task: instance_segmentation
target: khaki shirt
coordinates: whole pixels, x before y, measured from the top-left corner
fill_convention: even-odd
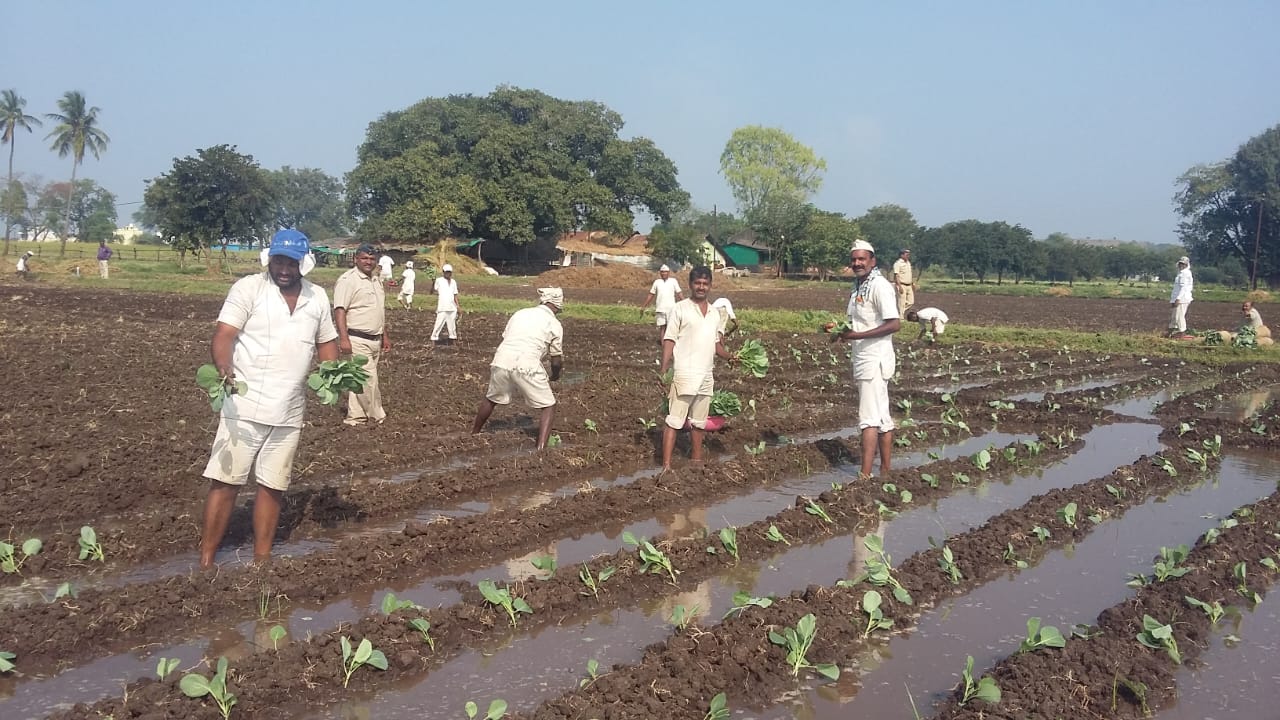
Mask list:
[[[913,284],[912,279],[912,268],[910,262],[900,258],[892,265],[892,277],[894,283],[904,286],[910,286]]]
[[[375,275],[364,275],[356,268],[352,268],[339,277],[334,289],[333,308],[345,308],[347,314],[346,323],[348,329],[376,335],[383,334],[385,327],[385,291],[379,278]]]

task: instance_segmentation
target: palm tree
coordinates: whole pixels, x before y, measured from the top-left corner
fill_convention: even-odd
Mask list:
[[[75,186],[76,171],[83,160],[86,150],[92,153],[96,160],[105,149],[110,139],[97,125],[99,107],[87,108],[84,96],[80,91],[67,91],[57,104],[61,113],[46,114],[46,118],[59,122],[46,139],[53,139],[52,149],[56,150],[60,157],[73,156],[73,169],[67,193],[67,200],[61,237],[60,257],[65,256],[65,245],[70,229],[71,204]]]
[[[10,154],[8,166],[8,178],[5,187],[6,194],[13,185],[13,161],[16,144],[16,131],[21,128],[31,132],[33,123],[38,126],[42,124],[37,117],[25,114],[26,100],[17,95],[15,90],[7,89],[0,96],[0,144],[6,143],[10,144]],[[6,211],[6,219],[3,255],[8,256],[10,249],[10,235],[12,224],[10,214]]]

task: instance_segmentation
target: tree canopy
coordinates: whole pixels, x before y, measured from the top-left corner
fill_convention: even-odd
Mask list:
[[[410,241],[472,235],[523,243],[578,229],[602,230],[621,235],[631,233],[636,210],[644,210],[663,222],[688,207],[688,194],[678,186],[676,166],[647,138],[621,139],[622,116],[599,102],[561,100],[537,91],[503,86],[486,96],[460,95],[426,99],[404,110],[387,113],[369,126],[364,143],[358,148],[357,165],[346,178],[350,213],[361,221],[357,234],[365,238]]]
[[[72,204],[71,194],[76,184],[75,180],[78,167],[83,161],[86,151],[98,158],[105,150],[111,138],[98,126],[99,107],[89,107],[83,94],[78,91],[68,91],[57,102],[60,113],[50,113],[45,116],[57,124],[47,137],[53,141],[52,147],[61,157],[72,156],[73,166],[70,183],[67,188],[66,213],[60,235],[60,256],[65,254],[65,245],[71,230],[70,212]]]
[[[149,182],[143,199],[148,211],[144,214],[180,252],[205,249],[232,241],[257,241],[265,237],[275,225],[277,208],[274,189],[251,155],[237,153],[235,146],[219,145],[197,151],[196,155],[175,159],[172,170]]]
[[[721,169],[742,212],[749,216],[760,212],[775,213],[781,208],[802,205],[820,188],[827,163],[809,147],[799,142],[781,129],[753,125],[739,128],[733,132],[721,155]],[[774,204],[772,211],[764,206]]]
[[[264,170],[274,193],[275,222],[281,227],[298,229],[314,241],[349,235],[348,219],[344,202],[342,182],[318,169],[284,167],[279,170]]]
[[[18,95],[15,90],[7,89],[0,95],[0,144],[9,144],[8,173],[3,195],[0,199],[0,210],[5,216],[5,230],[3,254],[8,255],[10,248],[10,231],[17,215],[16,211],[20,204],[25,206],[25,198],[21,184],[15,186],[13,164],[18,129],[31,133],[33,125],[38,126],[42,124],[38,117],[25,113],[26,100]]]

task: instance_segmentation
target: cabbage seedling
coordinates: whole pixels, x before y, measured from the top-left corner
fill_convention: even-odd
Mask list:
[[[700,611],[700,607],[696,605],[689,609],[682,605],[676,605],[673,609],[670,618],[670,622],[677,627],[680,631],[684,631],[696,618]]]
[[[767,448],[765,440],[761,440],[754,445],[744,445],[744,448],[747,453],[754,457],[764,453]]]
[[[381,604],[381,610],[386,615],[390,615],[397,611],[404,609],[410,609],[422,611],[422,607],[411,601],[399,599],[394,593],[388,592],[383,598]]]
[[[202,675],[193,673],[185,675],[179,683],[179,687],[186,696],[192,698],[201,698],[207,695],[213,698],[225,720],[229,717],[231,709],[237,702],[236,696],[228,691],[226,684],[226,679],[228,662],[225,657],[220,657],[216,666],[216,671],[211,678],[207,678]]]
[[[722,619],[727,618],[735,613],[740,614],[750,607],[769,608],[773,603],[772,598],[766,597],[756,597],[750,596],[746,591],[739,591],[734,594],[733,599],[734,604],[725,614]]]
[[[1058,510],[1057,515],[1066,525],[1072,528],[1076,527],[1078,505],[1074,502],[1070,502],[1062,508]]]
[[[1029,566],[1027,562],[1018,558],[1014,550],[1012,543],[1010,541],[1007,545],[1002,557],[1003,561],[1014,566],[1018,569],[1025,569]]]
[[[739,560],[739,554],[738,545],[736,541],[736,527],[728,526],[719,531],[718,535],[721,542],[725,549],[734,559],[735,563]]]
[[[561,446],[563,441],[559,434],[553,434],[548,437],[547,444],[547,448],[553,448]]]
[[[1041,618],[1033,617],[1027,620],[1027,637],[1021,643],[1019,652],[1026,652],[1046,648],[1065,648],[1066,641],[1060,631],[1054,626],[1041,626]]]
[[[643,432],[648,432],[657,426],[657,422],[655,420],[643,418],[637,418],[637,422],[641,425]]]
[[[579,591],[579,594],[585,596],[589,595],[598,599],[598,593],[601,585],[615,572],[615,568],[611,566],[603,568],[598,575],[593,575],[589,567],[584,564],[580,570],[579,575],[580,581],[587,587],[587,591]]]
[[[1186,448],[1185,454],[1187,459],[1194,465],[1202,471],[1207,471],[1208,457],[1206,454],[1202,453],[1194,448]]]
[[[623,533],[622,537],[624,544],[637,548],[642,564],[640,569],[642,573],[650,573],[659,574],[665,571],[668,575],[672,585],[677,585],[676,576],[680,572],[675,569],[666,554],[656,548],[651,542],[643,538],[638,539],[628,531]]]
[[[1043,544],[1051,535],[1049,530],[1040,526],[1034,526],[1031,531],[1038,539]]]
[[[1191,596],[1184,596],[1184,600],[1193,607],[1201,609],[1207,616],[1210,620],[1212,624],[1217,625],[1226,612],[1219,601],[1214,601],[1211,605]]]
[[[1261,596],[1256,592],[1250,590],[1247,584],[1247,562],[1241,561],[1233,566],[1233,576],[1237,583],[1237,592],[1242,596],[1253,601],[1256,605],[1261,602]]]
[[[1158,455],[1151,459],[1152,464],[1162,469],[1171,477],[1176,477],[1178,473],[1173,464],[1168,459]]]
[[[991,704],[996,704],[1000,701],[1001,695],[1000,689],[994,680],[988,676],[983,677],[975,683],[973,678],[972,671],[974,660],[972,656],[967,656],[966,665],[962,675],[964,685],[960,705],[965,705],[973,699],[979,699]]]
[[[1174,548],[1160,547],[1160,559],[1154,562],[1153,567],[1155,579],[1159,582],[1163,582],[1186,575],[1192,569],[1180,566],[1187,558],[1189,554],[1189,549],[1187,545],[1183,544]]]
[[[935,489],[939,487],[939,481],[936,476],[929,473],[921,473],[921,480],[925,482],[928,486]]]
[[[587,661],[586,666],[588,677],[580,680],[580,687],[584,687],[594,682],[599,676],[599,662],[593,658]]]
[[[247,384],[239,380],[230,385],[221,375],[215,366],[211,364],[206,364],[199,367],[196,374],[196,383],[207,392],[211,408],[215,412],[220,412],[227,396],[231,394],[245,394],[248,390]]]
[[[885,617],[881,608],[883,599],[879,592],[874,590],[864,592],[861,602],[861,610],[867,617],[867,622],[863,634],[863,638],[867,638],[873,631],[883,629],[891,629],[895,620]]]
[[[769,541],[776,543],[780,542],[790,546],[791,544],[780,531],[776,526],[771,524],[764,536]]]
[[[39,553],[43,547],[42,541],[37,538],[29,538],[21,546],[22,558],[17,557],[15,546],[7,542],[0,542],[0,570],[7,574],[20,573],[20,569],[27,559]]]
[[[496,699],[491,702],[483,720],[500,720],[505,716],[507,708],[507,701],[500,699]],[[469,720],[476,718],[478,713],[478,707],[476,703],[468,700],[464,707],[466,713]]]
[[[344,680],[343,687],[347,687],[351,676],[356,670],[365,665],[384,671],[389,667],[383,651],[374,649],[368,637],[363,639],[353,652],[350,640],[345,636],[341,636],[340,641],[343,663]]]
[[[1137,640],[1144,646],[1158,650],[1163,649],[1177,665],[1182,663],[1176,640],[1173,636],[1171,625],[1164,624],[1148,615],[1143,615],[1143,631],[1137,635]]]
[[[159,680],[163,681],[172,673],[179,663],[179,659],[175,658],[160,658],[156,668],[156,673]]]
[[[703,720],[728,720],[731,715],[727,702],[727,698],[726,693],[722,692],[714,696],[710,702],[708,712],[704,715]]]
[[[584,426],[586,430],[590,432],[598,435],[598,425],[594,420],[590,419],[586,419],[584,422]]]
[[[478,588],[486,602],[502,608],[508,615],[511,627],[515,628],[517,624],[517,613],[532,614],[533,610],[524,599],[518,596],[513,596],[508,588],[498,589],[493,581],[485,580],[478,583]]]
[[[46,602],[51,603],[55,602],[64,597],[70,597],[74,598],[78,596],[78,593],[70,582],[63,582],[56,588],[52,598],[47,598],[41,593],[42,598],[45,598]]]
[[[1108,493],[1112,495],[1117,501],[1122,500],[1125,496],[1125,491],[1122,489],[1107,483],[1105,487]]]
[[[897,601],[909,605],[913,605],[913,600],[909,593],[892,574],[892,568],[891,557],[883,550],[883,541],[879,536],[870,535],[863,540],[864,547],[871,553],[871,557],[864,560],[864,572],[854,583],[863,580],[880,587],[892,587],[894,596]]]
[[[761,342],[753,339],[745,341],[735,356],[740,366],[746,371],[756,378],[766,377],[769,366],[768,354]]]
[[[0,673],[8,673],[13,671],[16,666],[12,661],[17,658],[14,653],[4,651],[0,651]]]
[[[938,561],[940,569],[946,574],[953,585],[958,585],[963,576],[958,566],[955,562],[953,553],[948,545],[944,545],[941,549],[941,554]]]
[[[793,676],[798,676],[800,670],[809,667],[830,680],[838,680],[840,673],[838,666],[828,663],[813,664],[808,661],[807,654],[816,636],[816,617],[811,613],[799,619],[796,628],[782,628],[782,632],[769,631],[768,636],[770,642],[787,650],[786,660]]]
[[[991,454],[987,449],[983,449],[973,456],[972,460],[976,468],[981,471],[986,471],[990,468],[991,458]]]
[[[332,360],[319,363],[318,369],[308,377],[307,384],[318,396],[322,405],[335,405],[343,392],[361,393],[369,379],[369,373],[363,368],[368,362],[368,357],[361,355],[355,355],[348,360]]]
[[[828,514],[823,507],[814,501],[810,500],[804,508],[806,513],[819,517],[829,524],[835,524],[833,519]]]
[[[435,649],[435,640],[430,634],[430,623],[423,618],[413,618],[407,622],[413,629],[417,630],[433,652]]]
[[[557,562],[555,558],[549,555],[544,555],[533,558],[529,562],[540,572],[545,573],[544,580],[549,579],[554,576],[557,569]]]
[[[90,559],[105,563],[105,556],[104,551],[101,545],[98,541],[94,528],[86,525],[81,527],[78,542],[80,548],[79,557],[80,560]]]

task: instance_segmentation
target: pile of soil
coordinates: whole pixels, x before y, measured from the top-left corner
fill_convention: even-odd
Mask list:
[[[581,289],[625,289],[646,288],[658,277],[656,273],[635,266],[619,263],[600,263],[593,267],[571,267],[552,270],[540,274],[537,278],[538,285],[542,287],[555,287]]]

